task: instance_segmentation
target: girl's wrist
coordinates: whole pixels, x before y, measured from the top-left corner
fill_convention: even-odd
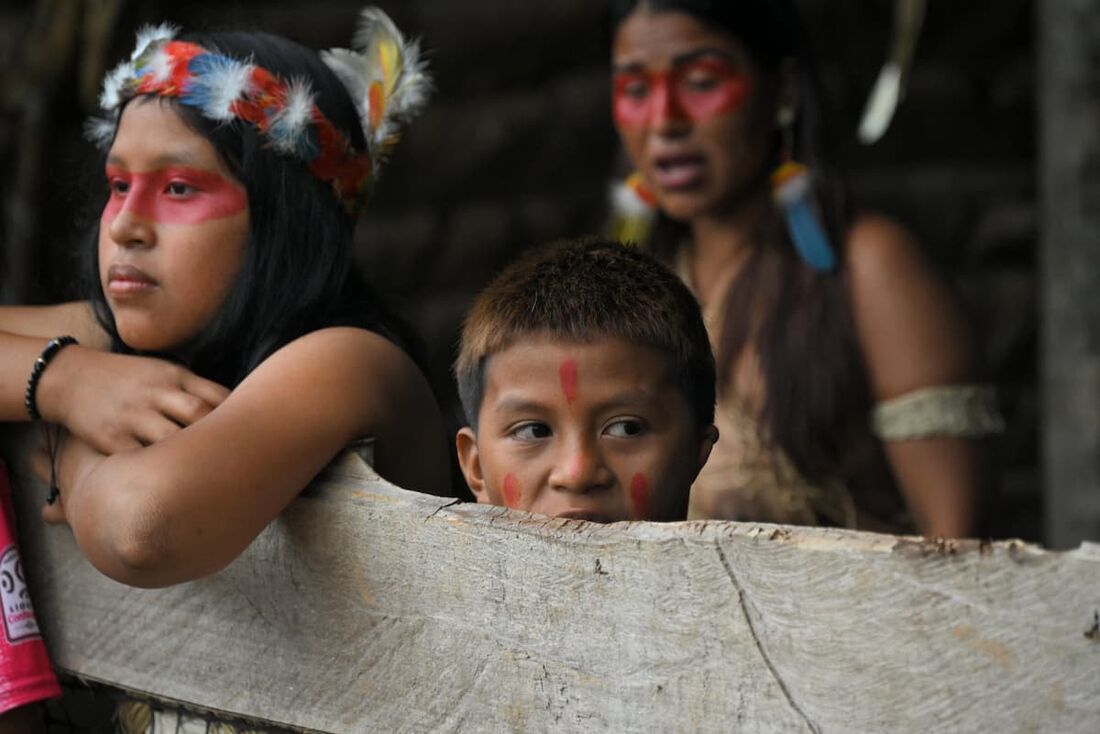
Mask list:
[[[72,344],[59,351],[50,361],[39,377],[35,392],[36,406],[43,421],[65,425],[68,414],[67,401],[73,379],[77,377],[76,364],[80,362],[80,354],[84,349],[77,344]]]

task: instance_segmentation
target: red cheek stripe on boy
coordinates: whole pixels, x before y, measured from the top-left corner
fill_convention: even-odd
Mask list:
[[[128,211],[157,224],[180,225],[192,225],[236,214],[247,209],[248,199],[244,188],[212,171],[181,167],[171,167],[149,172],[135,173],[108,165],[107,172],[111,193],[102,215],[102,223],[109,225],[122,211]]]
[[[748,76],[736,72],[722,61],[703,59],[665,71],[627,71],[615,73],[613,84],[613,112],[616,123],[621,127],[639,127],[663,120],[688,120],[695,123],[706,121],[740,108],[749,95],[751,84]],[[705,85],[692,83],[692,78],[703,74],[708,78]]]
[[[521,492],[518,481],[514,474],[509,473],[504,477],[503,484],[503,498],[505,505],[510,508],[515,508],[519,506],[521,496]]]

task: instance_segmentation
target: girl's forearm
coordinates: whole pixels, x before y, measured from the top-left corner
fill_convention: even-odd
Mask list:
[[[34,363],[49,340],[40,338],[21,336],[0,332],[0,421],[10,422],[31,420],[25,405],[25,392]],[[40,406],[49,400],[43,400],[43,396],[38,396]]]

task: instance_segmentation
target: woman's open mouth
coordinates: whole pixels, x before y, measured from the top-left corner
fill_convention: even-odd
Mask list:
[[[695,187],[701,183],[705,168],[705,160],[703,156],[695,155],[677,155],[673,156],[662,156],[655,159],[652,168],[653,179],[657,186],[666,190],[674,190]]]

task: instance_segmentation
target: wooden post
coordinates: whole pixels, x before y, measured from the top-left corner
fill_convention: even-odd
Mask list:
[[[1100,545],[1057,554],[1020,543],[939,542],[847,531],[722,522],[596,524],[542,518],[494,507],[450,502],[388,486],[353,454],[345,454],[231,565],[211,578],[162,590],[134,589],[109,581],[88,565],[65,527],[44,527],[39,515],[43,490],[17,466],[14,475],[23,549],[36,609],[56,666],[82,677],[234,717],[320,732],[406,731],[763,732],[1092,732],[1100,720]]]
[[[1041,241],[1043,448],[1047,543],[1055,547],[1070,547],[1085,539],[1100,539],[1100,0],[1039,0],[1038,9],[1040,156],[1043,225]]]

